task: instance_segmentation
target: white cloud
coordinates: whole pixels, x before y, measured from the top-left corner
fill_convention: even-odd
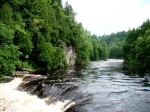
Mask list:
[[[75,12],[79,13],[78,14],[76,17],[76,19],[78,22],[82,22],[83,26],[93,33],[98,35],[109,34],[113,32],[121,31],[123,30],[127,30],[130,28],[137,27],[141,25],[146,19],[150,18],[150,12],[149,14],[150,6],[150,0],[149,2],[145,0],[63,0],[63,3],[65,3],[65,1],[68,1],[72,6]]]

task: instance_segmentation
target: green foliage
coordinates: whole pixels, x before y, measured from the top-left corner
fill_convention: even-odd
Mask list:
[[[76,64],[79,65],[83,65],[88,63],[90,59],[90,53],[92,50],[92,44],[90,40],[90,36],[89,38],[88,35],[87,36],[83,29],[82,24],[78,24],[80,25],[78,27],[80,32],[79,35],[80,40],[78,40],[78,42],[76,46],[76,51],[77,55]]]
[[[95,36],[97,35],[92,35],[91,37],[92,41],[93,49],[91,53],[91,57],[90,55],[91,60],[95,61],[98,60],[106,60],[108,57],[108,46],[104,40],[100,37]]]
[[[17,25],[15,27],[15,35],[16,33],[15,37],[16,36],[14,40],[15,45],[19,46],[20,50],[23,54],[23,56],[31,54],[33,47],[33,45],[31,39],[30,32],[28,32],[21,28],[19,27],[21,26]]]
[[[18,58],[20,54],[18,51],[16,46],[12,45],[6,45],[4,46],[0,46],[0,74],[3,75],[11,75],[14,70],[15,70],[17,65],[19,65],[19,58]]]
[[[67,66],[64,50],[65,47],[71,45],[75,48],[76,56],[77,54],[76,64],[80,65],[88,63],[90,60],[94,60],[107,59],[110,50],[112,55],[115,53],[119,54],[123,39],[122,37],[126,33],[117,33],[117,37],[113,33],[109,39],[109,36],[105,36],[107,39],[95,36],[97,35],[91,35],[87,30],[86,32],[81,24],[76,22],[75,17],[76,14],[73,9],[71,5],[67,3],[63,9],[61,0],[22,0],[24,1],[16,0],[1,0],[0,3],[0,49],[0,64],[1,62],[0,74],[6,75],[10,74],[14,71],[16,67],[23,67],[39,69],[45,70],[49,70],[61,68]],[[147,49],[150,49],[149,45],[146,45]],[[149,38],[146,39],[149,41]],[[146,58],[149,59],[149,57]]]
[[[3,24],[5,23],[0,22],[0,45],[3,45],[8,44],[8,45],[13,43],[14,34],[14,30],[8,27],[6,26],[8,25]]]
[[[47,42],[43,42],[38,45],[39,56],[38,54],[38,59],[37,59],[41,68],[43,68],[47,70],[51,70],[53,67],[52,68],[53,64],[52,64],[54,60],[54,54],[56,51],[56,50],[51,43]]]
[[[64,50],[62,48],[58,47],[54,48],[56,49],[56,52],[54,54],[53,65],[53,69],[62,68],[67,66],[67,64],[65,60]]]
[[[63,9],[61,0],[26,0],[25,1],[15,0],[11,1],[7,0],[1,0],[0,3],[1,4],[0,9],[0,37],[1,57],[1,62],[5,57],[10,58],[8,65],[12,66],[12,70],[7,66],[8,69],[4,69],[5,74],[11,73],[16,67],[31,67],[29,68],[35,67],[35,68],[48,70],[55,69],[67,66],[65,58],[64,50],[65,46],[69,46],[71,45],[76,47],[78,54],[79,64],[85,63],[89,61],[91,42],[87,38],[84,31],[83,27],[75,21],[75,13],[72,7],[68,3]],[[82,46],[82,41],[87,40],[84,44],[86,46]],[[83,52],[85,58],[80,58]],[[2,56],[3,51],[6,55],[6,57]],[[79,51],[81,48],[86,50]],[[11,57],[10,55],[11,51],[13,55]],[[15,60],[11,60],[12,57]],[[12,46],[12,49],[9,47]],[[5,51],[2,50],[5,49]],[[9,62],[13,63],[11,64]],[[4,62],[3,65],[4,68]]]
[[[77,55],[76,64],[81,65],[87,64],[89,62],[90,58],[91,44],[91,42],[89,41],[83,40],[85,41],[80,42],[82,41],[79,42],[76,49]]]
[[[122,58],[122,47],[115,45],[114,44],[111,48],[109,56],[111,58]]]
[[[5,3],[5,5],[4,3],[0,9],[0,20],[5,24],[11,26],[13,26],[13,21],[12,17],[13,15],[13,11],[11,7],[8,3]]]
[[[119,58],[123,58],[123,54],[122,51],[125,39],[126,39],[127,35],[128,34],[124,31],[121,32],[113,33],[110,35],[105,35],[101,37],[106,43],[108,47],[108,48],[107,52],[109,56],[107,57],[117,59]]]
[[[128,62],[133,64],[142,65],[144,67],[149,68],[150,64],[150,21],[148,20],[142,24],[139,28],[131,30],[128,33],[128,35],[124,45],[123,50],[125,61],[129,61]]]
[[[18,47],[14,46],[13,43],[14,32],[13,29],[10,28],[6,25],[1,22],[0,23],[0,73],[1,77],[3,75],[11,75],[12,73],[15,69],[18,64],[19,66],[19,59],[18,57],[20,56],[20,52],[18,51]]]
[[[18,66],[16,67],[25,68],[33,69],[32,65],[29,65],[28,61],[24,62],[20,62]]]

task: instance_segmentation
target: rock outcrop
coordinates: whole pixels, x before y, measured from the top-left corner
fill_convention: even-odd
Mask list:
[[[66,49],[64,51],[66,55],[66,61],[69,66],[75,65],[76,57],[75,48],[73,46],[69,46],[64,48]]]

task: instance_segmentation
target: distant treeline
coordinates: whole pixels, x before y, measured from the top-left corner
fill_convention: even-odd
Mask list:
[[[102,39],[106,42],[107,46],[108,50],[107,48],[108,52],[108,58],[116,59],[120,59],[123,58],[123,54],[122,50],[125,40],[127,36],[127,32],[123,31],[121,32],[113,33],[110,35],[106,35],[102,36]]]
[[[93,50],[91,54],[91,60],[98,60],[110,58],[115,59],[119,59],[123,58],[123,54],[122,50],[125,40],[127,36],[127,32],[123,31],[120,32],[114,33],[113,33],[109,35],[105,35],[101,36],[92,35],[92,38]],[[93,54],[95,55],[92,55]]]
[[[111,58],[124,58],[125,62],[127,62],[134,65],[139,66],[146,69],[150,70],[150,20],[148,19],[140,26],[138,28],[134,28],[126,32],[125,31],[116,33],[114,34],[113,32],[111,35],[101,36],[105,42],[107,46],[108,57]]]

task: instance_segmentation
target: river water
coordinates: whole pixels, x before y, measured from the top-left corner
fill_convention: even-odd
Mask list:
[[[123,63],[123,60],[118,60],[110,59],[106,61],[104,61],[92,62],[88,65],[82,68],[83,69],[78,69],[76,75],[82,79],[83,84],[80,85],[80,90],[83,91],[87,91],[92,94],[92,99],[90,103],[83,106],[84,111],[87,112],[150,112],[150,74],[146,73],[143,72],[139,70],[140,73],[134,71],[134,72],[127,69]]]
[[[150,73],[147,72],[140,68],[135,69],[132,65],[131,67],[123,63],[123,60],[108,59],[107,61],[103,61],[91,62],[88,65],[80,67],[73,66],[66,69],[62,69],[51,72],[42,72],[40,76],[34,75],[29,74],[23,78],[15,79],[8,83],[0,83],[0,112],[28,112],[26,111],[35,112],[95,112],[150,112]]]

